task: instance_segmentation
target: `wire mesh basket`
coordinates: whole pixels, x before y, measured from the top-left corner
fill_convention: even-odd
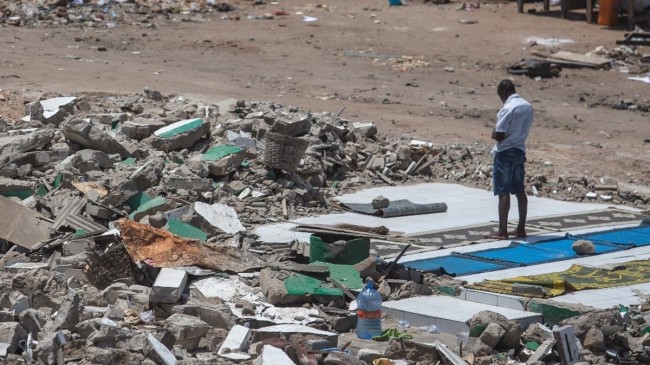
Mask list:
[[[263,158],[263,163],[269,167],[281,169],[290,172],[295,172],[309,144],[307,140],[278,133],[272,132],[266,133],[266,140]]]

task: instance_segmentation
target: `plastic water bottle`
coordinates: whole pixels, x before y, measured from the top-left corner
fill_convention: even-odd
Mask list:
[[[357,326],[356,330],[358,338],[365,339],[371,339],[375,336],[379,336],[382,334],[381,321],[382,297],[375,289],[373,280],[369,280],[366,286],[358,296],[357,299]]]

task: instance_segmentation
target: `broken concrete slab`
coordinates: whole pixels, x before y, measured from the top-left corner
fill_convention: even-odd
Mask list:
[[[298,336],[304,339],[323,339],[327,340],[332,348],[337,347],[338,343],[338,335],[334,333],[313,328],[307,326],[292,324],[282,324],[280,325],[270,326],[257,329],[254,334],[252,341],[257,342],[267,339],[277,337],[283,338],[287,340],[294,336]]]
[[[25,248],[31,249],[38,244],[50,238],[50,230],[51,224],[39,213],[9,199],[4,197],[0,197],[0,238]]]
[[[203,336],[210,328],[208,324],[201,320],[195,317],[177,313],[169,317],[165,321],[164,328],[172,334],[175,340],[174,345],[180,345],[185,349],[189,351],[193,350],[198,346],[199,342]]]
[[[296,365],[287,354],[281,349],[271,345],[264,345],[261,352],[254,362],[253,365],[276,365],[280,364],[287,365]]]
[[[65,137],[72,142],[77,143],[87,148],[102,151],[108,154],[119,154],[122,159],[127,158],[130,154],[127,149],[109,134],[91,122],[75,118],[71,118],[62,123],[60,127]]]
[[[150,140],[151,145],[156,149],[167,152],[189,147],[193,146],[197,141],[207,134],[210,130],[210,125],[201,118],[183,120],[156,130]]]
[[[311,129],[312,124],[310,115],[297,115],[290,119],[275,120],[271,127],[271,131],[285,135],[292,136],[297,136],[308,133]]]
[[[151,334],[147,334],[147,342],[149,346],[149,352],[145,348],[145,353],[148,353],[148,358],[152,358],[156,364],[171,365],[176,365],[177,361],[173,353],[162,343]]]
[[[25,111],[28,115],[22,119],[26,121],[38,120],[48,124],[58,125],[69,115],[74,113],[74,106],[77,99],[76,97],[55,97],[37,102],[41,105],[35,105],[35,103],[27,104]]]
[[[137,119],[130,121],[126,121],[121,124],[120,128],[121,132],[130,138],[140,140],[144,139],[152,135],[154,131],[166,126],[167,125],[163,121],[152,119],[137,118]]]
[[[184,291],[188,281],[189,277],[186,271],[169,268],[162,268],[153,284],[150,296],[150,301],[162,303],[176,303],[180,298]]]
[[[6,344],[6,353],[16,353],[19,348],[19,342],[25,340],[27,337],[27,333],[19,323],[15,322],[0,322],[0,344]]]
[[[246,157],[246,151],[237,146],[223,145],[218,145],[212,147],[203,154],[195,157],[196,160],[203,161],[207,164],[210,174],[218,177],[227,175],[239,167]]]
[[[252,357],[244,352],[246,351],[252,334],[250,328],[239,325],[234,325],[218,350],[218,355],[232,360],[239,361],[247,360]]]
[[[388,347],[385,352],[385,356],[392,359],[405,359],[414,362],[423,362],[429,364],[435,364],[441,359],[437,348],[435,344],[425,344],[410,340],[391,339]]]
[[[366,121],[364,122],[355,122],[353,123],[353,127],[354,131],[360,133],[363,137],[368,138],[370,138],[375,137],[378,131],[376,125],[373,121]]]
[[[247,230],[246,229],[239,220],[236,211],[232,207],[219,203],[209,204],[201,202],[196,202],[193,207],[196,214],[203,218],[209,225],[218,229],[226,233],[233,234]]]
[[[560,358],[561,363],[564,365],[572,365],[581,361],[580,350],[580,344],[579,340],[575,335],[575,331],[572,325],[566,325],[553,330],[554,338],[556,342],[556,348]]]
[[[182,189],[199,193],[206,192],[212,190],[212,179],[207,178],[203,178],[195,174],[185,165],[181,165],[181,166],[168,172],[162,179],[163,186],[170,191],[176,191]]]
[[[83,149],[75,153],[71,161],[71,165],[79,170],[82,174],[91,171],[97,171],[111,168],[116,161],[113,161],[105,152],[89,149]]]
[[[0,161],[5,162],[11,157],[17,154],[32,151],[48,145],[52,143],[58,130],[54,128],[43,128],[41,129],[24,134],[15,136],[6,136],[0,137]]]
[[[18,197],[22,199],[26,198],[32,195],[34,191],[34,183],[29,181],[11,179],[2,177],[0,177],[0,195],[7,197]]]

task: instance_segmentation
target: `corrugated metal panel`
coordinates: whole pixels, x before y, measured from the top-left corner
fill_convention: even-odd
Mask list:
[[[92,221],[82,216],[76,215],[72,215],[67,218],[66,222],[68,226],[72,227],[74,229],[82,229],[90,233],[90,232],[103,231],[107,230],[107,228]]]
[[[78,214],[81,210],[85,204],[85,200],[80,197],[73,197],[68,201],[60,211],[55,220],[52,226],[55,230],[61,227],[66,221],[67,217]]]

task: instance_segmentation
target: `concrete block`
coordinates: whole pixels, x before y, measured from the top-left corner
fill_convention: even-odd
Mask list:
[[[158,364],[169,365],[176,365],[177,361],[173,353],[152,335],[150,333],[147,338],[148,349],[145,350],[147,357],[151,359]]]
[[[575,335],[574,327],[569,325],[561,327],[553,331],[554,337],[556,341],[556,349],[560,358],[560,362],[564,365],[571,365],[581,361],[580,358],[580,343],[578,339]]]
[[[156,149],[167,152],[193,146],[196,142],[210,132],[210,125],[202,119],[198,118],[196,119],[188,119],[177,122],[156,130],[150,141],[151,145]]]
[[[186,287],[189,276],[186,271],[169,268],[162,268],[157,277],[153,285],[150,296],[150,301],[164,303],[176,303],[180,298]]]
[[[210,328],[208,324],[201,320],[195,317],[182,314],[174,314],[167,318],[165,322],[164,328],[171,333],[175,340],[174,345],[180,345],[187,350],[190,351],[194,350],[198,345],[201,339]]]
[[[360,360],[364,361],[369,364],[372,364],[375,359],[382,358],[384,357],[384,351],[377,350],[373,349],[361,349],[357,352],[357,356]]]
[[[130,138],[140,140],[151,136],[154,132],[156,130],[166,126],[166,124],[162,121],[151,119],[144,119],[140,118],[132,121],[127,121],[122,124],[120,128],[121,132]]]
[[[251,336],[250,328],[239,325],[235,325],[230,331],[218,351],[218,355],[234,360],[247,360],[251,358],[248,354],[237,352],[244,352],[247,350]]]
[[[61,129],[65,137],[72,142],[77,143],[87,148],[102,151],[108,154],[118,153],[122,159],[129,157],[129,153],[124,146],[123,146],[109,134],[97,126],[90,122],[81,119],[71,118],[61,124]]]
[[[271,131],[290,136],[296,136],[308,133],[311,129],[312,124],[311,119],[308,115],[302,115],[290,120],[276,120],[271,127]]]
[[[106,220],[110,220],[113,214],[113,212],[108,209],[99,206],[95,204],[89,203],[85,205],[85,212],[90,215],[94,217]]]
[[[26,105],[26,112],[29,116],[28,120],[34,119],[37,120],[42,120],[44,123],[58,125],[63,121],[66,116],[74,113],[74,104],[77,97],[57,97],[39,101],[40,108],[32,103]]]
[[[260,354],[256,360],[255,359],[254,365],[276,365],[280,364],[287,365],[296,365],[283,350],[271,345],[264,345]]]
[[[5,322],[0,324],[0,344],[5,344],[7,354],[8,353],[15,353],[18,349],[18,345],[19,341],[27,339],[27,333],[19,323],[15,322]]]
[[[79,239],[75,240],[68,241],[63,243],[62,248],[62,252],[63,256],[71,256],[89,251],[95,249],[96,245],[95,241],[91,239]]]
[[[282,324],[280,325],[270,326],[257,329],[253,337],[253,342],[258,342],[268,338],[277,337],[288,339],[291,337],[296,335],[308,339],[324,339],[328,341],[330,345],[329,347],[337,347],[338,341],[338,335],[334,333],[320,330],[306,326],[294,324]]]
[[[355,122],[353,123],[353,127],[354,131],[360,133],[363,137],[367,138],[371,138],[377,135],[378,130],[374,122],[372,121],[364,121],[362,122]]]
[[[247,230],[246,229],[239,220],[236,211],[231,207],[223,204],[217,203],[211,205],[203,202],[196,202],[193,207],[196,214],[203,218],[209,225],[226,233],[233,234],[240,232]]]

